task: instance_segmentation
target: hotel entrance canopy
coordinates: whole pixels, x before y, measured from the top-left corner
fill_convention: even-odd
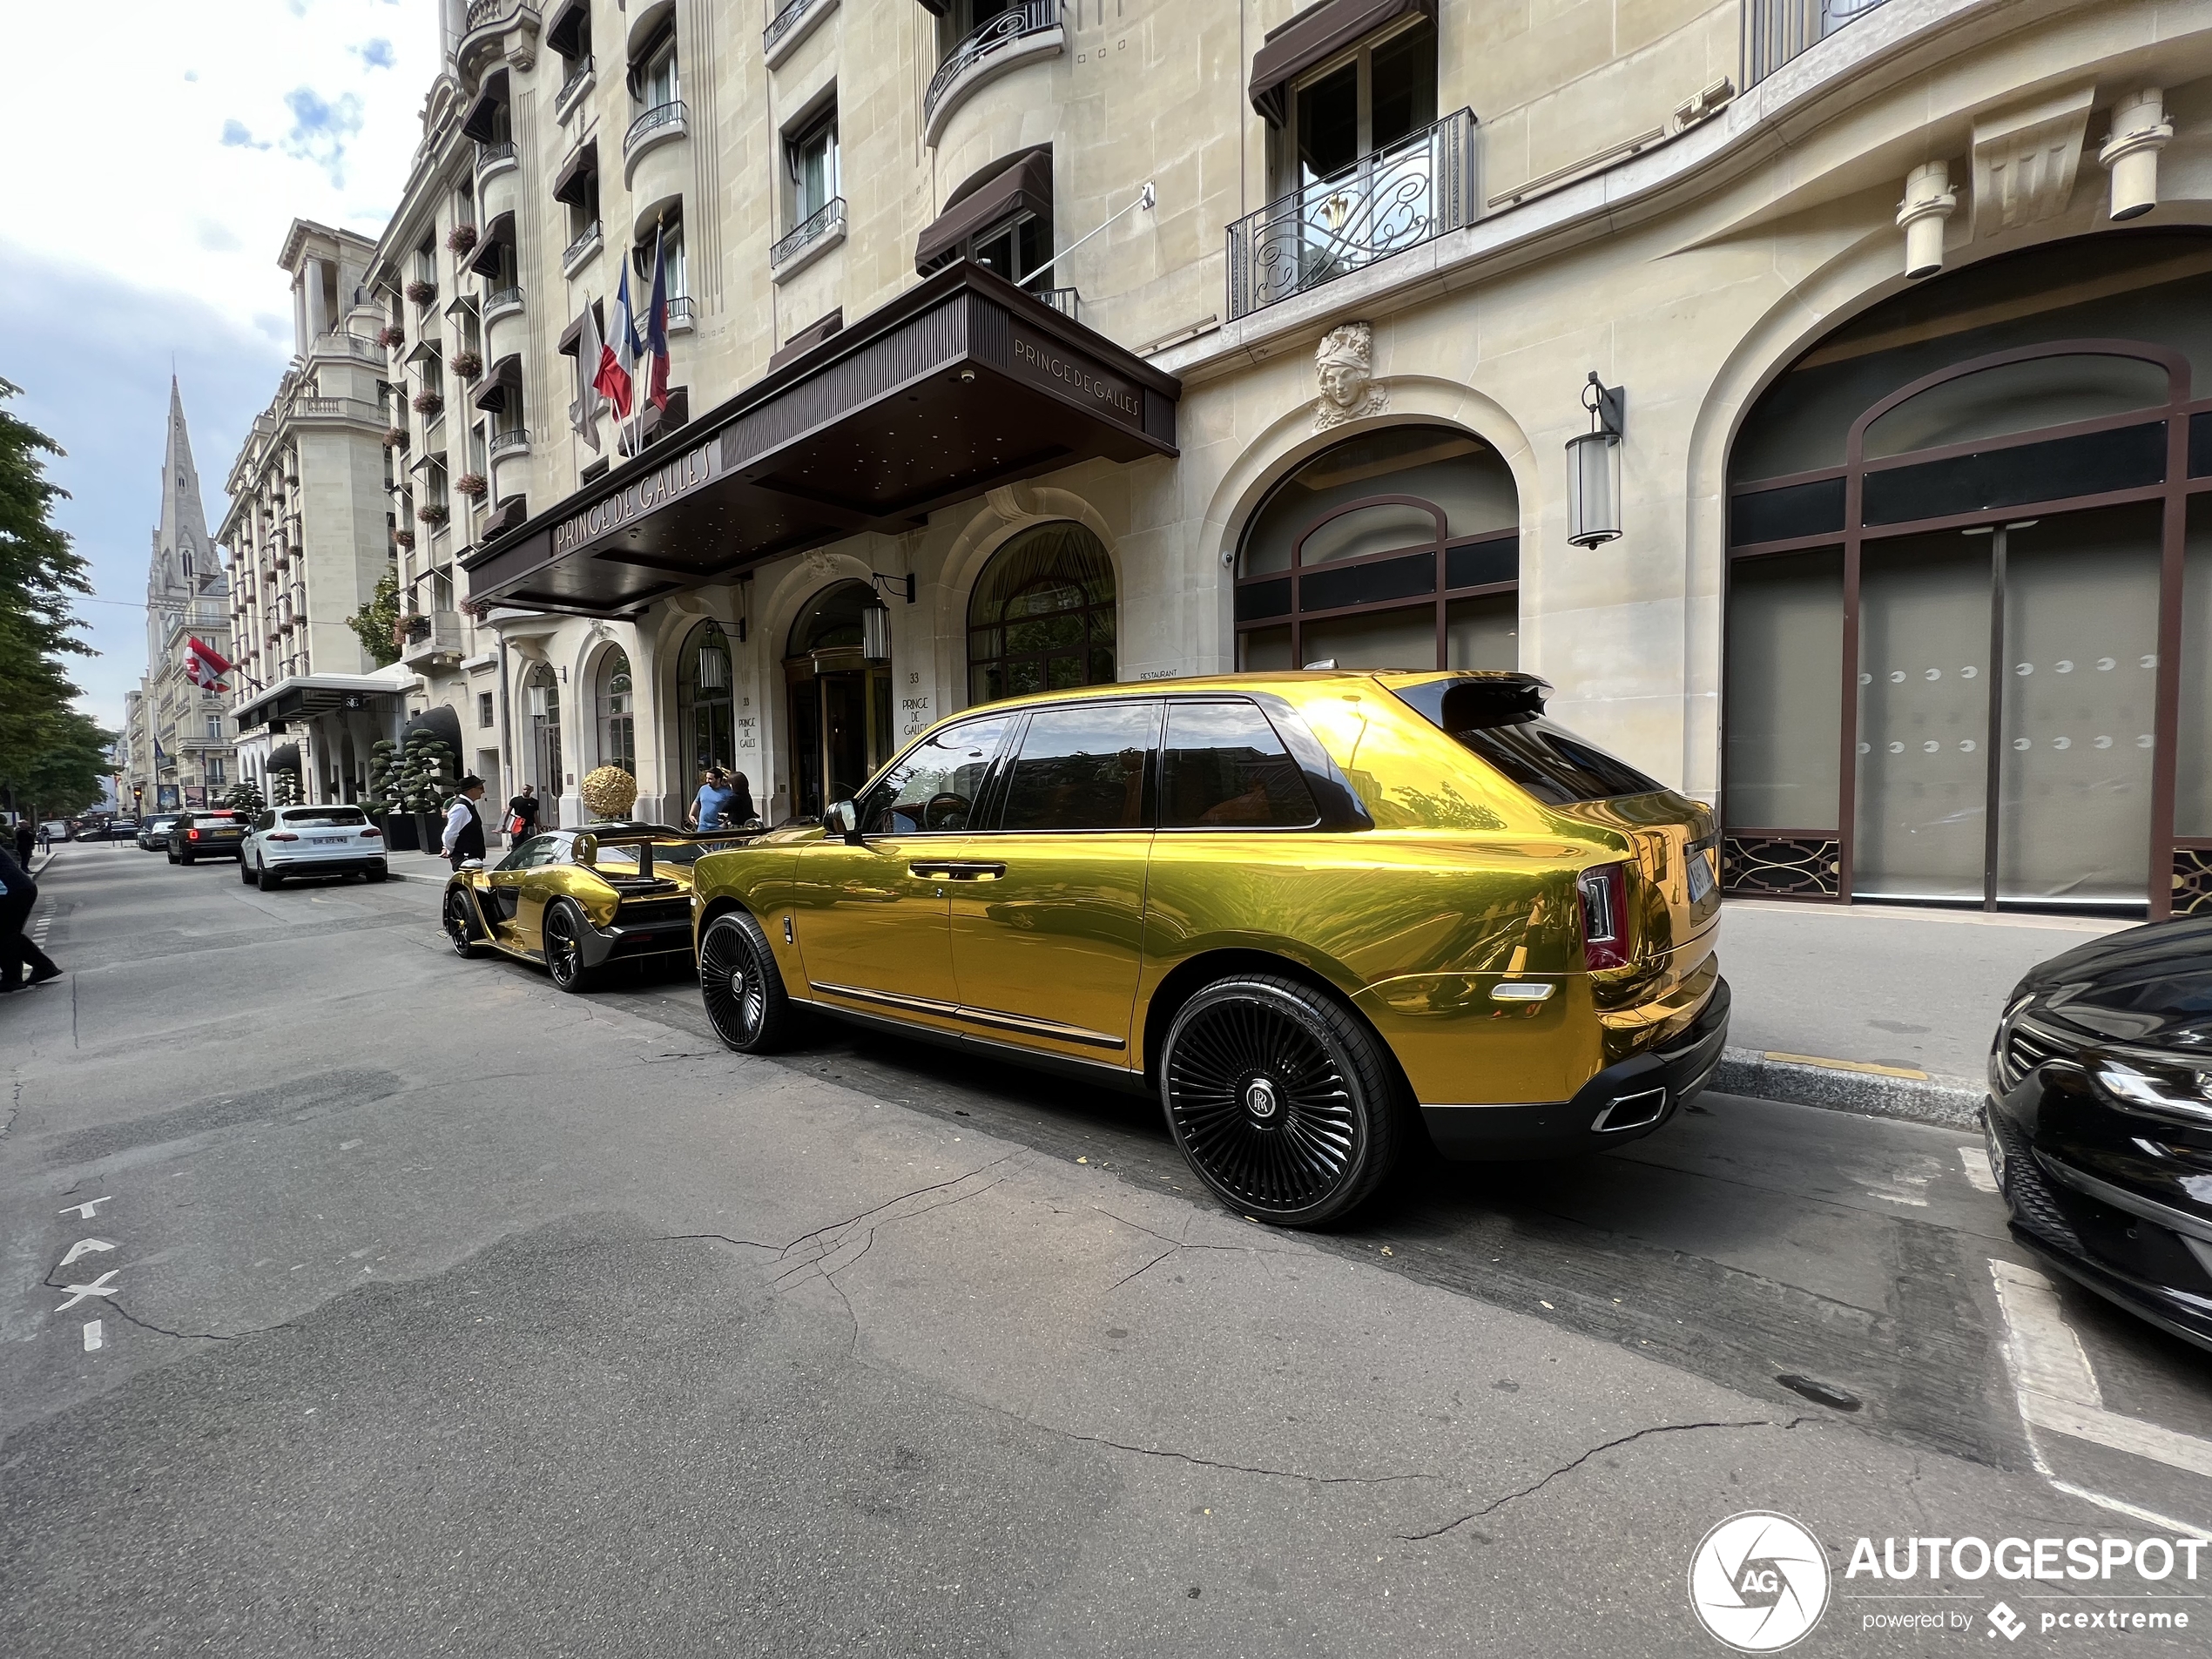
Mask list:
[[[863,531],[905,532],[932,511],[999,485],[1098,457],[1123,462],[1176,455],[1174,418],[1180,382],[969,261],[945,269],[646,448],[644,454],[464,559],[475,599],[598,617],[631,613],[657,598]]]

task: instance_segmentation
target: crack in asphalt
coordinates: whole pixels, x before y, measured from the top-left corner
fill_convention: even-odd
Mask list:
[[[1399,1535],[1401,1541],[1424,1541],[1442,1536],[1469,1522],[1491,1515],[1507,1505],[1532,1495],[1604,1452],[1655,1435],[1696,1431],[1767,1427],[1791,1430],[1814,1419],[1808,1413],[1779,1421],[1769,1419],[1723,1421],[1706,1421],[1650,1426],[1593,1447],[1528,1486],[1500,1497],[1486,1506],[1428,1531]]]
[[[1379,1475],[1318,1475],[1299,1471],[1236,1464],[1172,1449],[1151,1447],[1116,1441],[1100,1436],[1082,1434],[1024,1418],[1019,1420],[1068,1440],[1096,1445],[1152,1458],[1185,1462],[1198,1467],[1271,1478],[1290,1479],[1320,1486],[1345,1485],[1375,1485],[1418,1480],[1443,1480],[1443,1475],[1427,1472]]]

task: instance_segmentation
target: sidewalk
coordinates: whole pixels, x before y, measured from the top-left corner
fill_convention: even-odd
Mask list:
[[[2128,921],[1871,906],[1845,907],[1731,900],[1724,905],[1719,951],[1735,998],[1729,1055],[1712,1086],[1728,1092],[1951,1123],[1970,1123],[1981,1101],[1986,1051],[2009,991],[2027,970],[2085,941],[2139,924]]]

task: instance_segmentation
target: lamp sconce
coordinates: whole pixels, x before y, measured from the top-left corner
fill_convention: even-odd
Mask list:
[[[871,571],[870,580],[873,586],[886,595],[902,595],[906,603],[911,604],[917,601],[917,578],[911,571],[901,577]]]
[[[873,601],[861,610],[863,658],[871,662],[888,662],[891,655],[890,610],[879,601]]]
[[[2111,133],[2099,152],[2099,159],[2110,174],[2109,218],[2117,222],[2134,219],[2150,211],[2158,202],[2158,153],[2174,137],[2174,127],[2162,111],[2162,89],[2147,87],[2119,104],[2113,111]]]
[[[1624,430],[1625,390],[1606,387],[1593,370],[1581,391],[1581,401],[1590,416],[1590,430],[1567,442],[1568,471],[1568,542],[1579,547],[1595,547],[1621,536],[1621,448]]]
[[[1896,224],[1905,232],[1905,276],[1915,280],[1940,272],[1945,263],[1945,228],[1958,203],[1956,194],[1949,188],[1946,162],[1931,161],[1914,168],[1907,177],[1904,199],[1896,215]]]

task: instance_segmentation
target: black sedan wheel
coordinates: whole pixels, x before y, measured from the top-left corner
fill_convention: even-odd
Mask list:
[[[460,889],[448,887],[443,903],[443,928],[456,954],[463,959],[472,959],[481,954],[480,939],[481,934],[472,905],[467,894]]]
[[[728,1047],[741,1053],[771,1053],[790,1044],[797,1022],[797,1011],[792,1008],[769,942],[758,921],[748,913],[732,912],[716,917],[708,926],[699,942],[698,968],[704,1005],[718,1037]]]
[[[1396,1161],[1402,1142],[1403,1108],[1394,1068],[1372,1031],[1335,1001],[1296,981],[1271,975],[1241,975],[1208,984],[1177,1013],[1163,1047],[1160,1074],[1163,1108],[1177,1143],[1196,1172],[1217,1196],[1244,1214],[1282,1225],[1318,1226],[1342,1220],[1371,1197]]]
[[[543,926],[544,961],[556,986],[566,992],[579,993],[588,989],[593,975],[583,961],[583,948],[586,923],[573,901],[563,899],[547,906]]]

